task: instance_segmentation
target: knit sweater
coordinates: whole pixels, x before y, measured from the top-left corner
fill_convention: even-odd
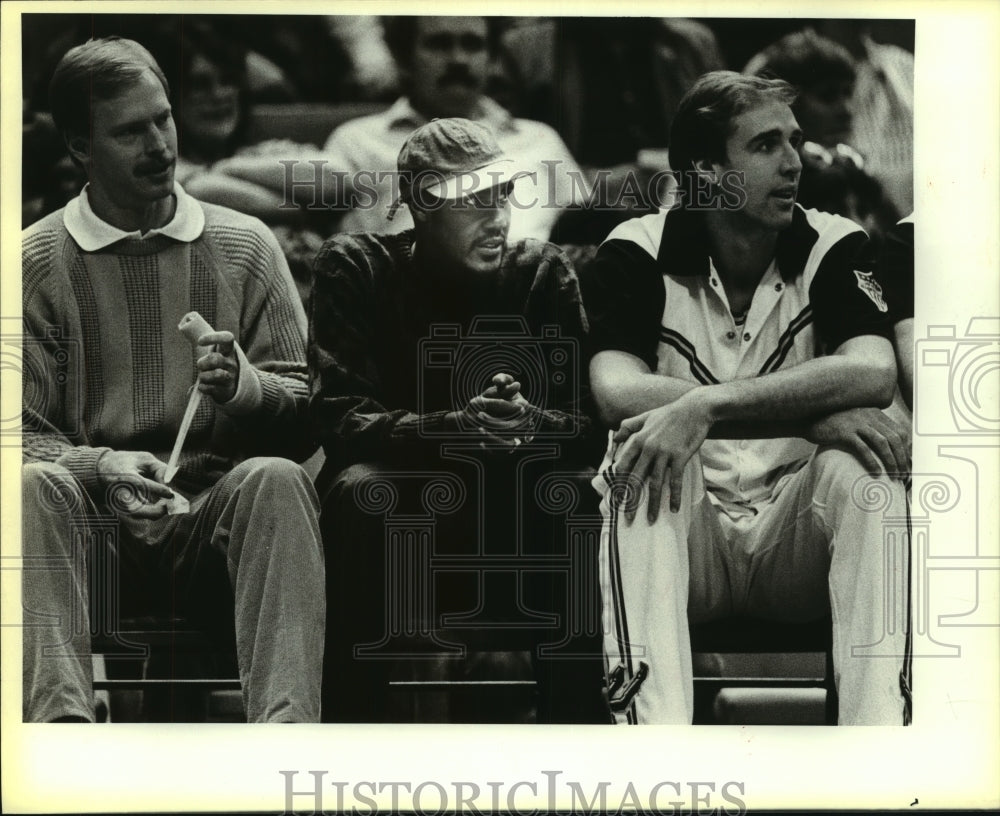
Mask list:
[[[262,399],[251,413],[240,415],[220,409],[211,398],[203,397],[190,429],[172,486],[191,495],[209,487],[243,459],[255,455],[281,455],[300,460],[312,451],[306,421],[305,317],[285,261],[271,232],[258,220],[222,207],[200,203],[206,223],[196,239],[184,242],[158,233],[142,239],[128,237],[96,251],[83,251],[67,230],[61,209],[24,231],[22,244],[24,345],[23,448],[25,461],[53,461],[67,468],[92,494],[97,487],[96,462],[107,449],[148,451],[165,461],[169,458],[197,374],[196,363],[199,354],[177,330],[178,321],[189,311],[197,311],[217,330],[231,330],[258,376]]]

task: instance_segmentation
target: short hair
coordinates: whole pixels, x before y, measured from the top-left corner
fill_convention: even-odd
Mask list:
[[[849,51],[835,41],[819,35],[811,28],[784,36],[751,58],[744,69],[745,74],[783,79],[799,89],[808,89],[820,83],[832,80],[854,81],[856,77],[855,61]]]
[[[56,128],[67,142],[75,136],[90,136],[91,102],[94,98],[105,100],[113,98],[137,81],[146,70],[151,71],[163,86],[165,92],[169,97],[169,87],[166,77],[147,48],[132,40],[111,36],[99,39],[92,39],[69,50],[62,58],[56,68],[49,86],[50,108]]]
[[[794,89],[785,81],[744,75],[731,71],[712,71],[700,77],[682,99],[672,123],[669,148],[670,167],[677,173],[686,174],[697,160],[720,161],[726,160],[726,143],[733,130],[733,120],[746,111],[766,101],[779,101],[791,106],[796,96]]]
[[[385,42],[397,66],[405,68],[411,66],[418,33],[418,24],[422,17],[409,15],[407,16],[387,16],[382,18],[382,23]],[[495,55],[498,51],[501,32],[495,19],[490,17],[482,17],[486,24],[487,32],[486,39],[488,53]],[[477,15],[467,15],[473,17]]]

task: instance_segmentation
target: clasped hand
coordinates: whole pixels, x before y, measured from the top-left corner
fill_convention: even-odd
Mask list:
[[[499,373],[492,378],[491,385],[481,394],[470,400],[465,413],[477,427],[477,432],[484,437],[483,443],[511,450],[532,440],[534,422],[537,409],[520,393],[520,384],[509,374]]]

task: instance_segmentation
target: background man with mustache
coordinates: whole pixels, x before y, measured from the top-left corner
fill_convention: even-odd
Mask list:
[[[313,448],[302,420],[306,403],[305,316],[283,256],[272,234],[256,219],[190,198],[174,180],[177,140],[166,79],[150,53],[136,42],[115,37],[89,41],[65,53],[49,86],[54,122],[89,183],[68,205],[31,226],[23,235],[24,394],[23,573],[24,610],[23,715],[26,721],[92,721],[95,717],[91,675],[87,531],[92,522],[116,531],[99,563],[113,556],[119,572],[97,576],[98,587],[121,591],[121,608],[133,614],[197,615],[230,640],[234,634],[246,715],[250,721],[318,721],[324,620],[324,587],[315,490],[303,469],[283,456],[307,457]],[[194,383],[203,394],[171,484],[165,485],[167,463]],[[197,349],[176,329],[183,316],[197,310],[214,330],[201,335]],[[178,503],[178,494],[189,502],[189,512],[168,513],[167,499]]]
[[[317,258],[311,305],[309,355],[312,422],[327,455],[317,486],[323,501],[323,533],[327,556],[329,620],[324,687],[324,718],[371,722],[390,719],[386,659],[378,654],[355,656],[355,646],[379,644],[390,626],[395,596],[388,586],[387,532],[394,526],[389,514],[434,519],[433,555],[455,558],[453,574],[408,573],[400,578],[410,597],[431,596],[427,607],[406,605],[408,632],[439,627],[442,613],[473,612],[480,601],[487,615],[519,606],[568,616],[565,586],[553,590],[544,575],[521,576],[508,560],[506,570],[517,579],[501,597],[477,589],[475,570],[492,553],[545,556],[566,550],[565,531],[553,514],[540,513],[534,486],[550,472],[583,471],[597,460],[580,380],[570,368],[587,328],[575,272],[557,246],[529,239],[508,242],[513,187],[524,174],[483,124],[447,117],[417,128],[400,150],[401,201],[412,213],[414,228],[396,234],[346,233],[327,240]],[[599,636],[595,630],[584,660],[555,659],[535,668],[540,688],[538,718],[547,721],[608,721],[600,693]],[[461,484],[459,506],[433,513],[420,489],[438,473]],[[523,378],[533,372],[507,369],[506,361],[522,359],[517,348],[529,358],[563,353],[561,369],[545,363],[532,383]],[[525,334],[482,334],[480,318],[524,321]],[[437,335],[438,357],[422,356],[421,349],[439,327],[451,332]],[[398,497],[391,510],[373,505],[371,498],[386,490]],[[560,641],[551,628],[537,633],[543,643]],[[596,586],[581,588],[587,600],[596,602]],[[427,642],[415,640],[406,648],[427,649]],[[468,716],[480,719],[496,716],[489,710]]]
[[[486,17],[387,17],[385,24],[387,42],[398,65],[405,94],[383,113],[352,120],[335,129],[323,149],[332,169],[346,172],[349,185],[353,181],[358,204],[343,217],[340,231],[397,232],[413,226],[405,211],[391,221],[389,212],[396,190],[390,175],[400,148],[412,130],[436,117],[461,117],[487,125],[506,154],[516,160],[520,168],[536,174],[535,179],[520,182],[511,212],[510,237],[515,240],[526,236],[546,240],[564,206],[581,203],[584,195],[579,167],[554,129],[542,123],[514,117],[484,93],[493,43]],[[370,174],[382,173],[381,180]]]
[[[842,724],[901,724],[909,717],[909,661],[902,595],[907,557],[901,541],[883,543],[883,514],[865,509],[865,490],[883,493],[889,515],[907,512],[903,483],[910,466],[909,431],[881,413],[894,397],[895,369],[888,309],[875,276],[859,270],[855,259],[867,236],[846,218],[801,208],[794,199],[802,166],[796,149],[803,136],[790,108],[795,93],[785,82],[716,71],[700,78],[682,101],[671,130],[670,162],[686,192],[712,190],[725,173],[739,172],[744,192],[739,206],[704,203],[626,222],[611,233],[582,277],[592,336],[591,387],[600,417],[613,432],[595,486],[602,496],[602,583],[608,675],[631,694],[611,697],[616,719],[623,723],[690,723],[694,709],[688,622],[744,614],[773,619],[810,620],[833,614],[833,653]],[[869,474],[882,475],[881,487],[872,489]]]

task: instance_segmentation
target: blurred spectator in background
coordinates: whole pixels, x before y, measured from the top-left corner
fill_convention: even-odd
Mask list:
[[[214,15],[206,17],[219,31],[242,43],[253,56],[250,65],[250,87],[254,102],[338,102],[345,96],[344,78],[350,74],[351,58],[338,39],[332,36],[325,17],[310,15]]]
[[[26,228],[45,215],[58,209],[79,193],[85,181],[82,170],[73,164],[49,114],[30,109],[28,100],[24,100],[22,114],[22,228]]]
[[[811,28],[786,35],[751,58],[744,70],[745,74],[780,78],[793,85],[799,92],[792,109],[806,139],[828,148],[851,142],[853,116],[851,100],[853,95],[856,76],[854,61],[849,52],[834,41],[818,36]]]
[[[223,190],[216,189],[211,182],[224,183],[225,179],[213,179],[212,166],[217,162],[232,155],[242,147],[249,116],[248,77],[246,66],[246,49],[240,42],[218,35],[208,23],[186,24],[178,33],[178,50],[181,58],[171,100],[178,125],[178,143],[180,155],[177,170],[178,179],[187,189],[200,188],[196,194],[210,193],[217,203],[233,206],[232,199],[239,200],[242,211],[260,210],[273,221],[275,216],[269,212],[282,201],[274,201],[262,191],[252,187],[242,188],[234,184]]]
[[[819,33],[840,43],[853,56],[856,76],[852,98],[853,124],[852,145],[865,157],[867,170],[880,184],[897,212],[903,214],[913,211],[913,130],[914,54],[899,46],[877,42],[873,37],[882,28],[884,34],[893,34],[900,21],[825,20],[818,24]]]
[[[670,124],[682,96],[701,74],[724,67],[713,33],[706,25],[689,19],[565,17],[527,21],[506,31],[502,39],[502,56],[509,78],[512,109],[516,114],[546,122],[557,129],[577,160],[587,167],[607,167],[635,161],[641,149],[667,149]]]
[[[899,214],[885,196],[879,183],[867,172],[864,156],[851,145],[854,108],[853,98],[856,76],[854,59],[848,51],[835,42],[808,29],[786,35],[750,59],[744,70],[745,74],[783,79],[793,85],[799,94],[791,107],[804,136],[800,150],[803,166],[800,182],[798,200],[803,206],[845,216],[860,224],[877,239],[899,219]]]
[[[507,86],[503,90],[516,114],[545,121],[558,131],[596,188],[592,206],[567,211],[551,237],[559,244],[598,244],[618,223],[666,205],[665,197],[650,189],[653,174],[670,169],[666,154],[670,125],[681,97],[701,74],[725,67],[712,31],[706,25],[686,18],[559,18],[527,19],[503,33],[502,54]]]
[[[246,143],[249,117],[249,82],[245,46],[237,40],[224,37],[215,26],[205,20],[186,23],[178,34],[179,74],[172,100],[178,127],[179,154],[176,175],[179,182],[195,197],[258,217],[272,229],[283,248],[302,300],[306,300],[311,279],[311,262],[322,243],[321,233],[328,232],[329,211],[282,206],[285,200],[280,160],[317,156],[317,147],[282,139],[253,144]]]
[[[562,207],[585,198],[586,192],[579,167],[558,134],[546,124],[514,117],[485,93],[491,50],[495,45],[490,24],[484,17],[394,17],[384,19],[386,42],[395,59],[404,94],[385,112],[352,120],[336,129],[326,143],[325,153],[332,166],[347,173],[360,199],[343,218],[341,230],[392,233],[412,227],[412,217],[403,209],[390,218],[390,206],[398,193],[394,174],[397,156],[407,136],[416,128],[434,118],[464,117],[485,125],[494,133],[505,153],[535,176],[535,181],[526,180],[518,190],[517,201],[513,202],[510,232],[512,240],[527,237],[547,239]]]
[[[860,224],[878,245],[886,233],[898,218],[898,213],[885,195],[880,184],[866,172],[866,165],[862,156],[848,145],[839,144],[831,150],[808,140],[800,148],[803,168],[800,178],[798,200],[805,207],[842,215]]]
[[[342,82],[343,95],[345,99],[363,101],[374,100],[390,102],[399,92],[399,79],[395,63],[384,38],[384,31],[381,18],[377,16],[330,15],[325,18],[328,33],[348,56],[349,68]]]

